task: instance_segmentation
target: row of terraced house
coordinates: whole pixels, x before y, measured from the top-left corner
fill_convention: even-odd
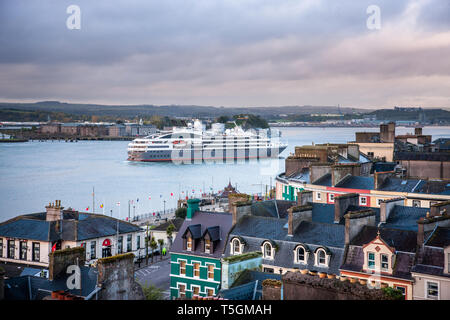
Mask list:
[[[198,209],[198,199],[189,200],[187,217],[180,230],[171,250],[170,290],[172,299],[190,299],[199,296],[213,296],[225,294],[244,270],[251,269],[267,278],[303,270],[326,273],[338,278],[357,279],[376,288],[389,286],[402,292],[405,299],[450,299],[450,214],[446,213],[450,206],[450,202],[441,202],[426,208],[406,206],[401,198],[381,201],[379,208],[360,206],[358,193],[337,195],[333,204],[313,203],[313,191],[302,191],[297,194],[297,201],[273,200],[255,202],[242,195],[230,200],[230,213],[205,212]]]

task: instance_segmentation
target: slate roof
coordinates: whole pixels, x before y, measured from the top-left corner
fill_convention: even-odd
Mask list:
[[[404,192],[408,192],[413,193],[413,192],[418,193],[421,188],[427,182],[423,180],[411,179],[404,180],[399,178],[390,177],[385,180],[385,182],[380,186],[379,190],[388,191]]]
[[[354,237],[350,243],[350,245],[358,246],[362,246],[370,242],[376,238],[378,230],[380,231],[380,236],[386,243],[388,245],[395,248],[397,251],[401,251],[406,252],[415,253],[416,249],[417,237],[417,232],[408,230],[403,230],[387,228],[379,228],[372,226],[364,226],[357,236]]]
[[[183,237],[185,237],[186,231],[190,230],[189,231],[193,239],[198,239],[202,238],[202,226],[199,224],[192,224],[194,225],[189,225],[183,233]]]
[[[316,185],[318,185],[331,187],[332,183],[332,178],[331,173],[327,173],[315,181],[311,181]]]
[[[394,162],[375,162],[373,165],[371,172],[371,173],[376,172],[383,172],[394,171],[397,164]]]
[[[346,188],[354,189],[358,189],[373,190],[374,188],[374,181],[373,177],[355,176],[348,176],[338,183],[337,183],[335,187]]]
[[[141,231],[140,227],[127,222],[103,215],[95,214],[74,214],[64,213],[65,218],[62,223],[62,237],[60,233],[61,228],[60,221],[45,221],[46,212],[22,215],[6,221],[0,224],[0,236],[7,237],[52,242],[61,238],[65,240],[80,241],[113,235],[117,233],[117,222],[119,222],[119,234]]]
[[[297,203],[296,201],[276,200],[268,200],[264,201],[253,202],[251,206],[251,211],[252,215],[260,216],[285,218],[288,214],[287,210],[291,207],[296,205]]]
[[[263,264],[287,268],[313,269],[337,274],[344,254],[345,228],[343,225],[317,222],[302,221],[294,231],[293,236],[287,236],[287,219],[282,219],[252,216],[243,216],[237,223],[230,233],[229,240],[238,235],[245,240],[244,252],[261,251],[261,245],[264,241],[268,240],[276,243],[277,248],[274,259],[275,260],[263,259]],[[322,247],[331,253],[330,265],[324,268],[314,267],[314,254],[312,254],[318,247]],[[306,245],[312,253],[309,256],[306,264],[299,264],[294,262],[294,250],[298,244]],[[229,256],[229,251],[230,242],[228,242],[225,251],[225,255]]]
[[[312,221],[317,222],[328,223],[333,224],[334,222],[334,217],[335,211],[334,204],[333,204],[312,203],[313,210],[312,211]]]
[[[425,244],[427,246],[437,247],[444,248],[450,245],[450,228],[446,227],[437,227],[428,239]]]
[[[309,168],[304,168],[299,172],[295,172],[288,176],[284,176],[285,179],[289,179],[291,181],[295,181],[299,182],[310,183],[310,172]]]
[[[387,228],[417,231],[417,222],[421,217],[425,217],[427,212],[429,211],[429,208],[410,207],[398,205],[395,205],[386,221],[387,222],[380,227]]]
[[[152,229],[152,231],[161,231],[166,232],[168,226],[171,224],[175,226],[174,232],[178,232],[184,221],[184,219],[182,218],[175,218],[173,219],[172,219],[159,225]]]
[[[210,235],[211,239],[211,241],[216,241],[220,240],[220,227],[218,226],[212,226],[214,227],[209,227],[205,230],[204,235],[207,233]]]
[[[37,277],[28,275],[26,276],[16,277],[5,280],[5,300],[40,300],[44,297],[50,295],[52,291],[63,290],[76,295],[80,295],[80,290],[77,289],[68,291],[66,282],[68,276],[67,276],[51,281],[45,278]],[[95,290],[97,283],[97,269],[83,266],[81,268],[81,296],[86,297]]]
[[[189,254],[208,257],[220,258],[223,252],[228,233],[231,227],[232,221],[232,215],[229,213],[196,211],[191,220],[185,220],[180,229],[173,243],[171,250],[172,253],[176,253]],[[196,225],[200,225],[200,227],[194,227],[199,230],[194,232],[200,232],[200,237],[204,234],[205,230],[210,227],[220,226],[220,239],[214,247],[214,252],[210,254],[205,253],[201,245],[197,244],[195,250],[189,251],[183,249],[183,240],[182,236],[189,227]]]
[[[436,276],[446,277],[450,278],[450,274],[444,273],[444,269],[445,259],[444,252],[443,248],[431,247],[426,244],[420,252],[419,252],[416,265],[414,265],[411,271],[413,272],[431,275]]]

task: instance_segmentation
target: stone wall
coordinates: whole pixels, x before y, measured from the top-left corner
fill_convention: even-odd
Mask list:
[[[262,300],[281,300],[282,281],[270,279],[264,279],[262,283]]]
[[[126,253],[110,257],[99,259],[97,267],[98,269],[98,285],[102,288],[98,295],[100,300],[143,300],[145,299],[142,287],[134,280],[134,254],[130,253]]]
[[[353,284],[348,281],[343,282],[337,279],[320,278],[319,276],[304,275],[297,272],[288,272],[282,277],[283,289],[283,300],[389,300],[391,297],[386,296],[383,290],[379,289],[369,289],[366,285],[362,285],[358,283]]]
[[[49,280],[53,280],[63,275],[66,275],[67,269],[70,265],[74,265],[83,266],[85,262],[86,255],[84,247],[75,247],[61,250],[57,250],[49,254]]]

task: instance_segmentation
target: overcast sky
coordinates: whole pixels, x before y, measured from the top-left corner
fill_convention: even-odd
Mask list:
[[[52,0],[0,0],[0,101],[23,101],[56,100],[68,102],[122,104],[189,104],[223,106],[340,105],[344,107],[386,107],[401,106],[450,107],[450,1],[446,0],[341,0],[128,0]],[[66,27],[67,7],[74,4],[81,8],[81,30],[71,30]],[[381,30],[368,30],[366,22],[370,15],[366,13],[368,5],[378,5],[381,11]]]

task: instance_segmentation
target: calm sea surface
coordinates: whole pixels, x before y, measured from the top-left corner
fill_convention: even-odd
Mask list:
[[[254,160],[245,163],[227,164],[177,165],[170,163],[134,163],[126,161],[128,142],[108,141],[52,142],[0,143],[0,222],[20,214],[45,211],[44,206],[57,199],[61,200],[63,206],[83,211],[92,211],[92,190],[95,186],[95,212],[110,214],[111,209],[115,217],[125,218],[128,214],[128,200],[134,200],[136,214],[152,212],[162,210],[165,202],[166,208],[176,207],[176,200],[180,197],[184,198],[186,194],[198,196],[203,192],[222,190],[230,180],[241,192],[252,193],[260,193],[265,191],[265,185],[275,184],[274,179],[275,175],[284,170],[284,159],[296,146],[327,142],[342,143],[354,140],[354,133],[358,131],[378,131],[378,128],[278,128],[282,133],[282,139],[290,144],[279,159]],[[433,135],[433,140],[442,137],[450,138],[450,127],[425,127],[423,133]],[[413,132],[413,128],[396,128],[396,133],[401,134]],[[104,209],[99,208],[104,203]],[[116,203],[121,202],[120,208]]]

